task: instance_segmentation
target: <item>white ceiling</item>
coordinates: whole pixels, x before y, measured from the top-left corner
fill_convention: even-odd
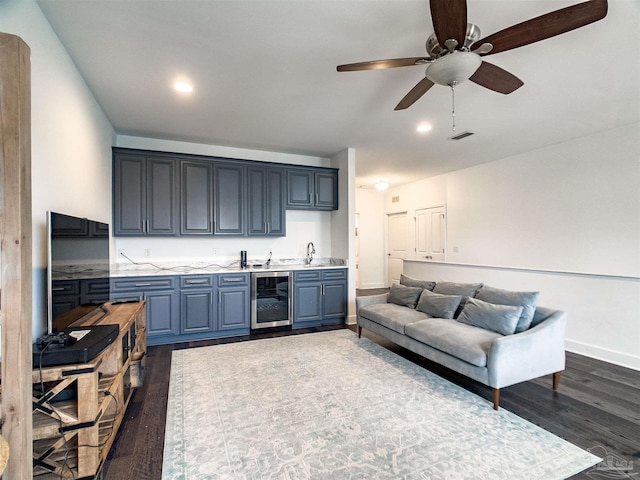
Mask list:
[[[118,134],[124,134],[328,157],[348,147],[356,148],[357,184],[370,185],[376,178],[385,177],[396,185],[482,163],[639,121],[640,111],[640,4],[637,0],[609,0],[609,13],[604,20],[544,41],[484,58],[518,76],[525,85],[510,95],[500,95],[467,81],[456,89],[456,133],[471,131],[476,135],[452,142],[451,91],[437,84],[408,110],[394,112],[395,105],[424,76],[424,67],[418,66],[384,70],[337,73],[337,64],[380,59],[426,55],[424,41],[433,30],[427,0],[37,0]],[[468,0],[468,19],[488,35],[516,23],[573,4],[576,0]],[[188,97],[175,94],[170,85],[181,75],[192,81],[196,90]],[[414,130],[421,120],[433,124],[431,133],[420,135]]]

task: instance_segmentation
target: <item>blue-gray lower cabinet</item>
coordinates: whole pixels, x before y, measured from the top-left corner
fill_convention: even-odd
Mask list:
[[[213,304],[214,294],[214,285],[215,277],[212,275],[190,275],[190,276],[180,276],[180,334],[187,334],[207,332],[212,332],[216,330],[215,313]]]
[[[336,324],[344,322],[347,312],[347,269],[330,269],[320,270],[303,270],[294,272],[294,319],[293,328],[300,328],[329,324]]]
[[[111,279],[111,301],[146,300],[146,311],[147,343],[151,345],[163,343],[165,338],[170,338],[179,334],[180,326],[179,293],[177,286],[177,276],[145,276],[141,277],[119,277]]]
[[[250,322],[250,274],[246,273],[238,274],[235,273],[231,274],[217,274],[217,293],[218,297],[217,308],[218,330],[225,333],[223,336],[227,336],[232,332],[239,334],[244,334],[249,332]]]
[[[147,302],[147,345],[156,345],[233,336],[249,334],[250,318],[250,273],[228,273],[226,274],[169,276],[155,277],[122,277],[112,279],[111,296],[113,301],[121,301],[143,299]]]

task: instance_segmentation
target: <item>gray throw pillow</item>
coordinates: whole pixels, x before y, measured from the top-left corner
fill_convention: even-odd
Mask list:
[[[478,292],[475,298],[479,299],[483,301],[495,304],[517,306],[524,307],[517,325],[515,331],[517,333],[527,330],[531,325],[536,308],[539,291],[532,292],[512,291],[500,289],[488,286],[483,286]]]
[[[462,299],[461,295],[445,295],[434,293],[425,289],[420,296],[416,309],[417,310],[436,318],[453,319],[455,313]]]
[[[514,333],[523,308],[519,306],[498,305],[482,301],[475,298],[469,298],[462,312],[457,320],[462,323],[478,327],[505,335],[510,335]]]
[[[432,291],[437,283],[433,281],[415,279],[407,276],[401,273],[400,280],[400,284],[406,286],[414,287],[418,287]]]
[[[392,303],[410,308],[415,309],[418,300],[423,290],[422,288],[416,287],[409,287],[393,283],[391,287],[388,298],[388,303]]]
[[[468,298],[476,296],[477,291],[484,285],[481,283],[462,283],[442,281],[438,282],[432,292],[447,295],[458,295],[463,296],[459,306],[454,315],[454,319],[458,317],[463,309]]]

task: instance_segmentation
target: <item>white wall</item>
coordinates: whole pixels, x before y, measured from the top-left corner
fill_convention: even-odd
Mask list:
[[[332,167],[340,169],[338,188],[339,209],[331,213],[332,224],[331,237],[332,255],[337,258],[345,258],[348,262],[348,309],[346,323],[355,324],[356,320],[355,301],[355,279],[356,275],[355,254],[355,170],[356,154],[354,149],[347,149],[336,154],[331,160]]]
[[[111,146],[114,139],[114,132],[108,120],[34,0],[4,0],[0,5],[0,31],[20,36],[31,48],[31,146],[33,237],[33,336],[41,335],[46,327],[45,275],[46,259],[45,218],[47,209],[108,222],[111,218]]]
[[[374,189],[357,188],[356,193],[356,204],[355,209],[359,216],[358,226],[359,234],[359,260],[358,271],[360,284],[358,288],[365,289],[386,287],[385,266],[385,240],[384,223],[385,217],[384,206],[385,194]]]
[[[573,351],[640,369],[640,124],[633,124],[549,147],[392,189],[386,194],[386,211],[409,211],[440,202],[447,205],[447,264],[423,262],[405,262],[406,271],[436,280],[481,281],[503,288],[539,290],[541,304],[568,310],[567,348]],[[400,202],[391,203],[391,196],[400,196]]]
[[[316,248],[316,258],[336,256],[332,250],[332,212],[287,210],[286,237],[262,238],[235,237],[225,238],[212,237],[204,238],[130,238],[120,237],[114,238],[115,257],[118,264],[128,264],[127,260],[118,254],[122,250],[131,258],[139,262],[154,261],[166,262],[181,261],[187,262],[210,261],[226,262],[239,259],[239,250],[246,250],[249,261],[265,261],[271,249],[274,259],[287,258],[305,258],[307,242],[312,241]],[[330,167],[332,160],[325,158],[237,148],[172,141],[141,137],[118,135],[116,139],[116,146],[121,147],[179,153],[195,154],[300,165]],[[146,250],[150,251],[149,257],[144,256]],[[341,169],[340,178],[346,173]]]

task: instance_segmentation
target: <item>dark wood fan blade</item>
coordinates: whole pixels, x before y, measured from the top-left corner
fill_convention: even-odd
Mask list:
[[[466,0],[430,0],[430,8],[435,34],[439,44],[444,47],[446,39],[455,39],[458,43],[458,47],[462,47],[465,41],[467,25],[467,9]]]
[[[421,81],[416,84],[412,89],[398,104],[393,110],[402,110],[407,108],[417,101],[420,97],[426,93],[434,84],[432,81],[425,77]]]
[[[562,34],[600,20],[606,16],[608,7],[607,0],[590,0],[585,2],[554,11],[510,27],[479,40],[474,43],[470,49],[474,50],[484,43],[492,43],[493,49],[487,54],[493,54],[512,49]]]
[[[356,71],[392,68],[425,64],[434,60],[428,57],[411,57],[409,58],[402,58],[362,62],[342,65],[337,66],[337,71],[341,72],[350,71]]]
[[[484,87],[499,93],[509,94],[521,87],[523,83],[520,79],[505,70],[490,63],[483,61],[481,65],[469,79],[473,82]]]

